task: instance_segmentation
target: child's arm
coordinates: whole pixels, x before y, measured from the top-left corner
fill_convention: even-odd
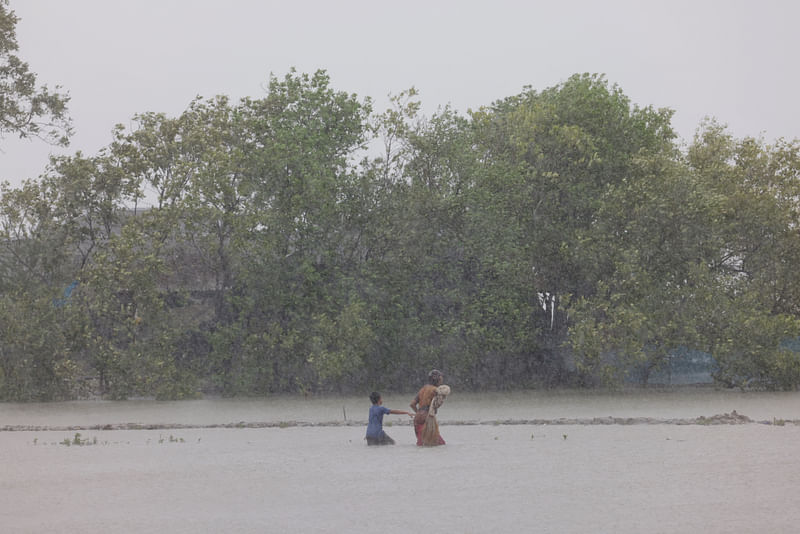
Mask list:
[[[413,417],[413,415],[415,415],[410,412],[398,410],[390,410],[389,413],[392,414],[396,414],[401,415],[403,414],[408,415]]]

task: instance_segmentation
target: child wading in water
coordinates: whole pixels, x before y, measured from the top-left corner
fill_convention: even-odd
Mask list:
[[[370,397],[372,404],[369,411],[369,420],[366,433],[367,445],[392,445],[396,442],[384,432],[382,424],[384,415],[389,414],[404,414],[413,417],[412,413],[405,411],[391,410],[381,405],[383,401],[379,392],[371,392]]]

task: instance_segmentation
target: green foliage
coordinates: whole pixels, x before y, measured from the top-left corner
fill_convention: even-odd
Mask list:
[[[328,73],[300,74],[292,70],[284,78],[270,77],[266,96],[233,103],[226,96],[194,100],[177,118],[155,113],[137,114],[130,128],[116,127],[112,144],[95,156],[56,158],[41,180],[0,190],[0,399],[47,400],[97,393],[109,398],[186,399],[205,392],[233,396],[293,392],[354,392],[366,388],[400,391],[418,387],[430,367],[444,368],[449,384],[466,389],[584,385],[617,386],[635,377],[645,385],[678,349],[712,354],[717,381],[730,386],[793,390],[800,382],[800,358],[782,342],[800,334],[799,215],[800,144],[782,141],[770,147],[754,139],[735,140],[713,121],[703,124],[685,154],[674,145],[670,111],[638,107],[600,75],[578,75],[545,91],[526,90],[462,117],[447,106],[423,118],[414,88],[393,97],[390,110],[373,114],[370,100],[332,89]],[[377,156],[366,147],[383,144]],[[143,198],[154,204],[142,211]]]
[[[362,371],[365,358],[374,344],[374,335],[365,314],[365,305],[359,301],[345,306],[338,315],[332,318],[319,313],[313,317],[316,334],[311,339],[311,351],[308,358],[321,382],[325,384],[335,384],[353,387],[357,385],[363,377]]]
[[[37,137],[54,144],[66,145],[71,131],[71,122],[67,114],[68,96],[57,92],[52,92],[45,86],[37,87],[35,73],[29,69],[29,65],[17,56],[18,47],[15,30],[18,19],[14,12],[10,10],[8,0],[0,0],[0,139],[5,133],[17,134],[20,138]]]
[[[44,295],[18,293],[12,294],[6,293],[0,300],[0,354],[0,398],[21,401],[42,401],[70,399],[79,393],[81,369],[70,349],[68,341],[68,332],[63,321],[69,311],[53,307],[51,299]]]

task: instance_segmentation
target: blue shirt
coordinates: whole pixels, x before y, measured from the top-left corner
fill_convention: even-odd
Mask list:
[[[366,433],[366,437],[380,437],[383,431],[382,426],[383,416],[390,413],[390,409],[380,405],[371,405],[369,412],[369,420]]]

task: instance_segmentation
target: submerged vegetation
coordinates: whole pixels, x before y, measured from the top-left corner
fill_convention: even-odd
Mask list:
[[[67,437],[59,442],[53,442],[40,441],[36,436],[32,441],[32,445],[53,445],[72,446],[113,445],[117,445],[122,443],[130,445],[130,441],[123,442],[117,441],[99,440],[95,435],[91,438],[84,438],[80,432],[76,432],[72,438]],[[158,444],[173,443],[186,443],[185,439],[181,437],[176,437],[171,434],[167,437],[160,434],[157,441]],[[151,441],[148,437],[146,444],[150,445]],[[198,442],[201,440],[198,437]]]
[[[0,191],[0,400],[149,396],[166,399],[190,398],[206,392],[228,395],[331,391],[408,390],[418,386],[431,366],[446,370],[449,384],[464,389],[613,385],[635,376],[642,384],[680,355],[706,355],[713,363],[713,379],[727,386],[794,390],[800,382],[800,358],[792,343],[800,332],[800,236],[799,232],[800,142],[734,138],[713,119],[703,123],[688,146],[680,145],[670,125],[672,111],[638,106],[602,76],[583,74],[541,91],[530,89],[462,115],[445,106],[429,117],[422,116],[414,89],[395,95],[391,109],[375,113],[370,99],[332,89],[327,73],[272,76],[265,96],[233,102],[223,96],[192,101],[179,117],[144,111],[128,127],[116,126],[110,144],[96,154],[55,158],[40,177]],[[63,102],[51,94],[54,117],[66,133]],[[0,133],[15,128],[0,122]]]

